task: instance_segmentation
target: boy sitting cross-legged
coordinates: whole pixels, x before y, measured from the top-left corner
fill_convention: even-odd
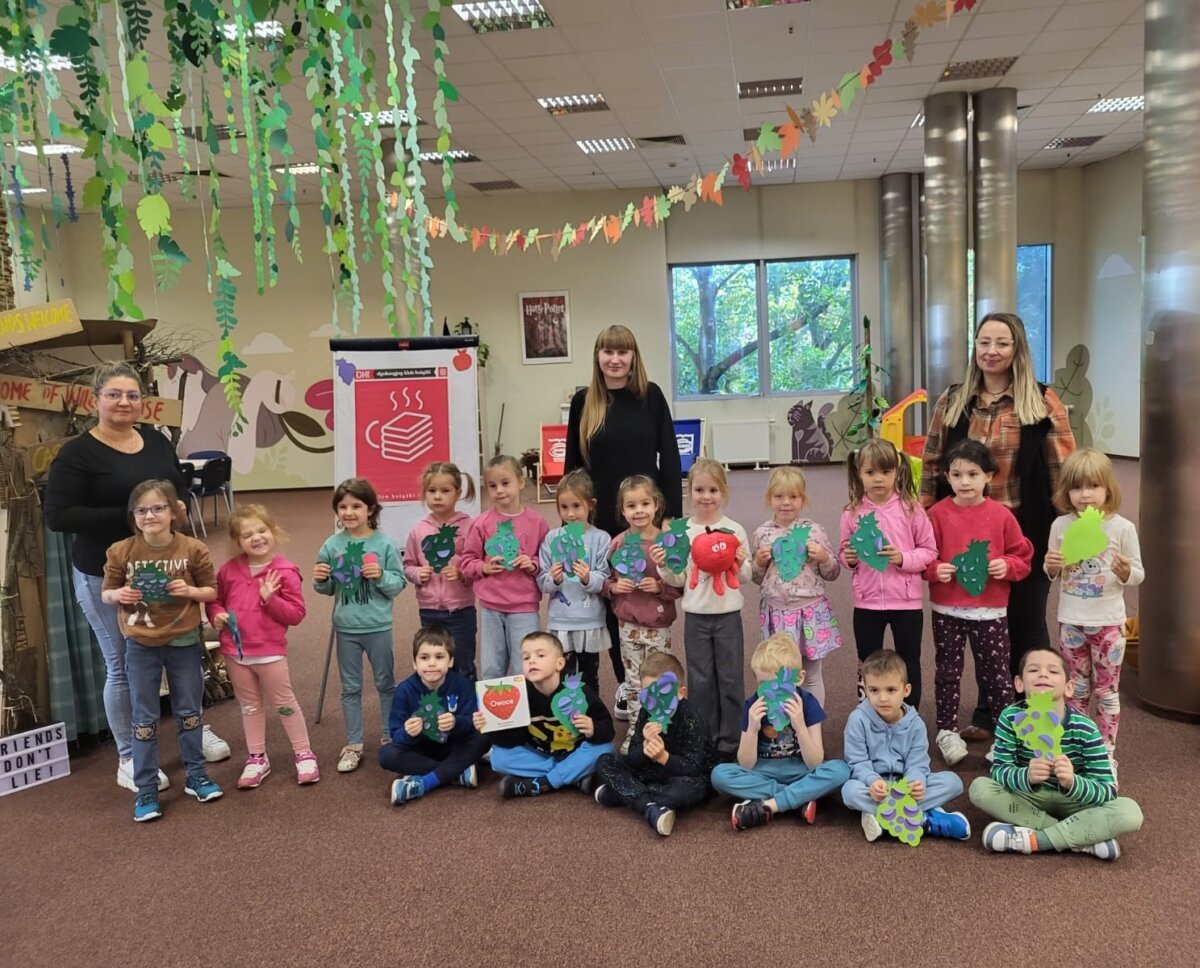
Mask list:
[[[741,736],[735,762],[716,766],[710,778],[717,791],[739,798],[730,815],[734,829],[740,831],[764,824],[779,812],[798,810],[809,824],[815,821],[816,799],[840,788],[849,777],[849,770],[842,760],[825,760],[820,723],[827,717],[818,701],[799,687],[804,678],[800,653],[793,637],[777,633],[758,645],[751,659],[752,670],[760,683],[774,679],[781,668],[795,668],[797,691],[783,704],[790,723],[780,731],[764,721],[768,710],[764,699],[754,694],[744,701]]]
[[[677,678],[679,703],[666,730],[657,722],[651,722],[646,708],[642,706],[636,721],[631,726],[628,754],[606,754],[597,762],[596,775],[600,782],[595,791],[596,801],[605,806],[626,806],[644,817],[650,826],[662,836],[669,835],[673,828],[677,810],[701,804],[709,794],[709,774],[717,759],[717,752],[707,724],[687,701],[683,667],[677,658],[666,652],[655,652],[646,657],[638,670],[642,689],[651,688],[663,673],[672,672]]]
[[[969,823],[962,813],[945,811],[939,808],[962,793],[962,781],[954,772],[931,772],[927,730],[917,711],[903,701],[911,692],[905,660],[894,651],[880,650],[865,658],[861,671],[866,696],[850,714],[844,733],[844,754],[852,777],[841,787],[844,804],[862,814],[862,827],[868,842],[878,839],[883,832],[876,815],[877,806],[888,796],[889,781],[904,779],[925,815],[925,832],[933,836],[964,840],[970,837]]]
[[[441,785],[453,784],[472,788],[477,787],[477,764],[489,746],[489,740],[473,728],[472,715],[477,709],[475,689],[470,681],[451,667],[455,649],[453,637],[443,627],[432,626],[419,629],[413,639],[413,674],[396,686],[389,719],[391,742],[379,750],[379,763],[385,769],[402,775],[391,784],[391,803],[398,805],[420,797]],[[417,714],[423,699],[430,692],[436,692],[442,711],[438,717],[436,738],[428,736],[424,720]]]
[[[523,673],[527,682],[531,721],[529,725],[492,733],[491,767],[501,775],[500,790],[502,797],[535,796],[572,784],[589,795],[594,791],[593,772],[598,759],[613,749],[614,728],[609,712],[588,685],[582,687],[587,704],[585,713],[574,715],[571,729],[559,722],[550,702],[560,687],[565,659],[560,639],[548,632],[536,631],[525,635],[520,646]],[[474,715],[475,728],[482,729],[485,723],[483,713],[477,710]]]
[[[1142,809],[1130,798],[1118,797],[1109,755],[1097,726],[1091,719],[1065,706],[1064,697],[1071,694],[1074,683],[1068,680],[1063,657],[1049,648],[1034,648],[1024,654],[1015,687],[1026,695],[1049,692],[1063,728],[1062,754],[1052,759],[1036,757],[1018,738],[1013,720],[1027,707],[1027,698],[1005,708],[997,723],[992,775],[975,779],[969,791],[971,801],[984,812],[1003,821],[989,824],[983,832],[983,844],[987,850],[1025,853],[1074,851],[1113,861],[1120,855],[1116,837],[1142,828]]]

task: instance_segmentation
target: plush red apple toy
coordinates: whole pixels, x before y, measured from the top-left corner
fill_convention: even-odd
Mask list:
[[[740,586],[736,555],[740,542],[736,534],[729,530],[706,527],[705,533],[697,536],[691,541],[691,555],[693,564],[689,587],[693,589],[697,587],[700,571],[712,576],[714,593],[723,596],[726,585],[733,590]]]

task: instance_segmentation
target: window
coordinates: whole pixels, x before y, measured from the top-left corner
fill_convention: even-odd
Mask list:
[[[844,391],[852,384],[855,346],[854,265],[852,258],[830,258],[682,265],[670,267],[672,340],[676,398],[789,394],[811,391]]]
[[[1046,244],[1017,246],[1016,273],[1017,305],[1015,310],[1024,323],[1034,365],[1034,375],[1041,383],[1051,382],[1052,265],[1052,245]],[[976,324],[974,286],[974,249],[968,251],[968,350],[972,353]]]

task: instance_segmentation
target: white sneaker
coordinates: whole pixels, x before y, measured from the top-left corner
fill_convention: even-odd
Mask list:
[[[628,703],[628,692],[625,682],[620,682],[617,687],[614,698],[613,717],[617,720],[625,722],[629,721],[630,717]]]
[[[990,764],[994,764],[995,750],[995,743],[993,742],[985,755],[986,762]]]
[[[935,742],[946,764],[952,767],[959,763],[967,756],[968,750],[966,743],[956,731],[943,729],[938,731]]]
[[[865,837],[868,842],[873,842],[879,838],[883,832],[882,828],[874,812],[862,812],[861,817],[861,824]]]
[[[202,743],[204,759],[208,762],[216,762],[230,758],[231,750],[229,744],[218,736],[209,725],[203,725],[202,732]]]
[[[121,787],[136,793],[137,789],[134,779],[133,761],[131,759],[119,760],[119,765],[117,773],[117,785]],[[169,779],[163,771],[158,770],[158,791],[165,791],[170,785]]]

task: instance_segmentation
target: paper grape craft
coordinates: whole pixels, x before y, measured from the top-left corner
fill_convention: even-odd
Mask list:
[[[790,725],[790,720],[783,703],[796,694],[797,686],[798,670],[791,667],[781,667],[774,678],[760,683],[757,689],[757,695],[765,701],[767,709],[767,721],[780,733]]]
[[[980,596],[985,589],[988,581],[988,557],[989,541],[979,539],[970,541],[967,549],[951,558],[951,563],[955,569],[955,578],[967,593],[973,596]]]
[[[344,551],[338,553],[330,564],[330,578],[338,588],[336,592],[342,604],[349,604],[353,603],[364,604],[370,600],[371,589],[367,580],[362,577],[362,569],[365,562],[364,541],[349,541]]]
[[[455,551],[455,545],[459,530],[457,526],[446,524],[439,527],[438,531],[423,538],[421,542],[421,548],[427,562],[434,572],[439,574],[448,566]]]
[[[889,563],[881,551],[887,540],[880,529],[875,512],[869,512],[859,518],[855,531],[850,535],[849,542],[860,562],[880,572],[885,571]]]
[[[663,733],[667,732],[679,703],[679,684],[676,674],[669,671],[664,673],[648,686],[639,692],[639,699],[642,706],[647,712],[648,722],[658,723]]]
[[[142,594],[140,605],[160,604],[170,602],[172,598],[165,588],[173,579],[159,565],[152,563],[146,563],[136,567],[131,579],[131,587]]]
[[[1026,708],[1017,712],[1013,721],[1014,729],[1018,738],[1032,753],[1035,758],[1053,759],[1062,754],[1062,740],[1064,729],[1060,718],[1054,707],[1055,703],[1051,692],[1030,692],[1026,699]]]
[[[808,559],[807,543],[810,537],[811,525],[795,525],[785,534],[775,539],[771,547],[771,552],[781,579],[786,582],[790,582],[800,574]]]
[[[485,551],[489,557],[501,557],[505,570],[512,570],[520,553],[519,542],[513,530],[513,523],[509,521],[502,521],[498,525],[495,533],[487,539],[484,546]]]
[[[1087,507],[1064,531],[1060,551],[1063,556],[1064,566],[1076,564],[1087,559],[1100,556],[1108,547],[1108,538],[1103,529],[1104,514],[1094,507]]]
[[[924,831],[925,816],[921,808],[909,791],[907,780],[902,779],[890,784],[887,796],[877,807],[876,818],[884,830],[901,841],[914,847],[918,846]]]
[[[701,571],[712,576],[713,592],[718,595],[724,595],[726,583],[730,589],[737,589],[740,585],[736,555],[740,542],[736,534],[726,529],[713,529],[706,526],[703,534],[698,535],[691,543],[691,556],[693,564],[689,587],[696,589]]]
[[[626,540],[613,555],[611,560],[613,570],[618,577],[630,580],[636,586],[642,581],[646,574],[648,562],[640,542],[636,540]]]
[[[572,570],[576,560],[586,560],[586,547],[584,541],[585,525],[581,522],[571,522],[564,526],[561,530],[550,542],[551,562],[563,566],[565,580],[579,580]]]
[[[422,722],[422,735],[435,742],[445,742],[447,738],[439,729],[437,723],[438,718],[445,710],[436,691],[430,690],[420,697],[414,715],[420,718]]]
[[[551,699],[551,708],[559,722],[574,735],[578,735],[578,731],[572,721],[573,716],[586,715],[587,709],[587,700],[583,690],[581,674],[573,674],[565,677],[562,686]]]
[[[686,569],[689,558],[691,541],[688,532],[687,520],[683,518],[676,518],[667,523],[667,529],[662,531],[655,539],[654,543],[664,549],[666,566],[673,572],[680,573]]]

